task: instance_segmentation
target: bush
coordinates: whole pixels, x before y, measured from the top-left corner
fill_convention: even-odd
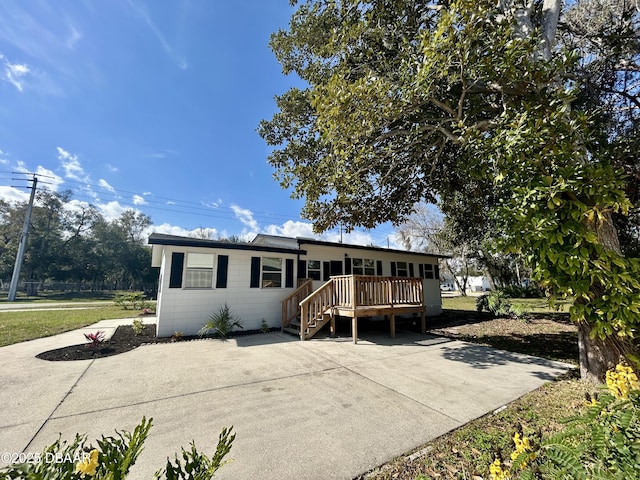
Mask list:
[[[104,437],[96,441],[97,447],[86,443],[86,435],[77,434],[73,442],[69,444],[59,439],[49,446],[30,463],[16,463],[0,469],[0,480],[18,479],[31,480],[74,480],[91,477],[97,480],[116,480],[125,479],[142,450],[152,424],[152,419],[147,420],[143,417],[141,423],[135,427],[133,433],[116,431],[116,436]],[[155,479],[210,479],[224,463],[224,458],[229,452],[235,437],[231,427],[223,429],[219,437],[216,450],[211,458],[197,451],[193,441],[189,452],[182,448],[182,457],[185,462],[184,467],[176,455],[175,466],[168,458],[166,467],[155,473]]]
[[[598,396],[589,397],[586,411],[565,421],[566,427],[560,432],[547,438],[526,437],[516,433],[513,438],[516,449],[511,455],[512,464],[496,459],[489,469],[494,480],[512,478],[531,479],[535,478],[550,479],[564,478],[579,479],[624,479],[637,478],[640,471],[640,382],[631,368],[622,364],[607,373],[607,390]]]
[[[486,311],[495,316],[504,316],[508,315],[515,318],[526,320],[528,312],[526,305],[515,303],[512,304],[508,299],[509,298],[501,288],[492,292],[481,296],[476,299],[476,308],[478,313]]]
[[[545,294],[544,290],[535,285],[530,285],[526,287],[516,286],[508,286],[500,289],[506,297],[511,298],[544,298]]]
[[[132,322],[132,328],[135,336],[142,334],[144,328],[144,324],[140,318],[134,318]]]
[[[202,327],[198,333],[199,337],[206,335],[212,331],[217,335],[223,338],[227,338],[228,334],[235,328],[243,328],[241,324],[241,320],[234,317],[230,312],[228,305],[225,302],[225,305],[220,307],[219,311],[211,314],[207,323]]]
[[[150,307],[150,303],[146,300],[144,292],[127,292],[125,293],[117,293],[115,296],[114,303],[119,306],[126,310],[130,308],[137,310],[141,310],[146,309]]]

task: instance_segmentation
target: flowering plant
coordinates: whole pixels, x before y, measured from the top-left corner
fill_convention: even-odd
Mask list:
[[[587,409],[582,413],[564,421],[567,425],[563,431],[535,442],[531,442],[528,437],[516,433],[513,438],[515,449],[511,456],[512,464],[504,464],[497,458],[490,467],[490,478],[494,480],[507,480],[511,478],[595,478],[609,479],[637,478],[640,454],[640,383],[637,376],[631,367],[625,364],[620,364],[606,374],[606,389],[599,395],[588,396],[586,404]]]
[[[89,342],[86,346],[89,348],[96,349],[105,341],[105,332],[101,330],[96,331],[98,332],[92,333],[84,333],[85,339]]]

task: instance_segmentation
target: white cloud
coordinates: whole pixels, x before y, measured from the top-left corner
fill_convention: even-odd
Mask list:
[[[16,89],[21,92],[23,91],[23,79],[26,75],[30,73],[30,69],[27,64],[13,64],[9,62],[5,58],[4,69],[4,75],[6,80],[13,84]]]
[[[258,222],[253,218],[253,214],[250,210],[242,208],[236,205],[231,205],[230,207],[233,211],[237,219],[239,220],[250,229],[251,232],[258,232]],[[247,233],[246,231],[242,233]]]
[[[28,201],[29,197],[29,191],[22,191],[16,188],[8,186],[0,186],[0,197],[5,201],[10,203],[17,202],[24,202]]]
[[[122,205],[117,201],[113,201],[106,203],[99,203],[95,205],[107,221],[112,221],[120,217],[124,211],[130,209],[130,207],[126,207]]]
[[[147,203],[143,197],[139,195],[133,195],[132,200],[135,206],[136,205],[146,205]]]
[[[100,179],[98,183],[100,187],[101,187],[113,193],[115,190],[106,180],[102,179]]]
[[[107,164],[106,166],[109,171],[113,172],[117,172],[119,170],[118,167],[116,167],[110,164]]]
[[[178,68],[185,70],[189,68],[188,60],[183,56],[176,52],[172,45],[170,45],[161,31],[152,20],[148,12],[143,8],[136,5],[132,0],[128,0],[130,5],[144,20],[159,42],[165,52]]]
[[[64,182],[63,178],[53,172],[53,171],[41,166],[38,166],[35,171],[36,176],[40,175],[43,183],[45,183],[47,188],[54,191],[58,191],[60,187]]]
[[[295,237],[318,238],[318,236],[313,233],[312,225],[308,222],[294,221],[289,220],[281,225],[275,225],[273,224],[268,226],[264,229],[264,233],[271,235],[274,235],[290,237]]]
[[[86,181],[86,175],[84,170],[80,163],[79,159],[76,155],[72,154],[60,147],[57,147],[58,154],[58,158],[60,161],[66,177],[69,178],[80,181]]]

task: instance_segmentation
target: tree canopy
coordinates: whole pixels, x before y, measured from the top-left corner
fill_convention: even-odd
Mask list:
[[[622,248],[631,253],[637,240],[638,166],[637,149],[639,13],[631,1],[585,0],[576,2],[560,16],[560,1],[472,0],[443,1],[387,0],[312,0],[300,2],[288,28],[272,35],[271,45],[285,73],[295,72],[310,85],[305,90],[293,89],[276,98],[280,112],[259,125],[259,133],[275,149],[269,158],[283,187],[292,189],[293,196],[306,199],[303,213],[320,231],[338,225],[372,227],[387,220],[398,224],[413,212],[416,201],[439,202],[444,212],[460,219],[468,216],[469,233],[482,222],[494,230],[504,249],[526,256],[536,279],[556,294],[575,296],[572,318],[581,325],[582,369],[599,377],[619,355],[635,358],[640,310],[640,266],[637,259],[622,256]]]
[[[118,289],[143,288],[145,284],[153,284],[156,280],[156,275],[151,267],[151,250],[144,245],[143,231],[151,225],[151,219],[145,215],[131,210],[126,210],[114,221],[107,221],[94,206],[72,203],[70,192],[52,192],[43,190],[38,192],[34,204],[22,272],[22,281],[39,283],[44,281],[85,283]],[[2,239],[0,246],[0,280],[11,279],[26,209],[26,203],[8,203],[0,200],[0,232]]]

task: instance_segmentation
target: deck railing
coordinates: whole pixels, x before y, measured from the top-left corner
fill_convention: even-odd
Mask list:
[[[288,327],[291,323],[291,321],[297,317],[300,311],[300,302],[312,293],[312,280],[308,279],[305,279],[299,282],[298,288],[281,302],[282,308],[282,328]]]
[[[301,323],[301,334],[304,338],[304,333],[309,325],[313,324],[327,314],[331,313],[331,308],[352,309],[363,307],[405,305],[423,305],[423,286],[421,278],[390,277],[355,275],[332,276],[322,287],[300,301]]]
[[[310,295],[303,299],[300,303],[301,318],[300,319],[301,325],[300,329],[301,333],[301,338],[305,339],[307,328],[312,324],[319,320],[335,305],[334,292],[335,285],[332,278]]]
[[[344,275],[330,278],[334,282],[335,298],[334,306],[353,308],[361,306],[392,305],[418,305],[423,303],[423,286],[421,278],[391,277],[352,275]]]

